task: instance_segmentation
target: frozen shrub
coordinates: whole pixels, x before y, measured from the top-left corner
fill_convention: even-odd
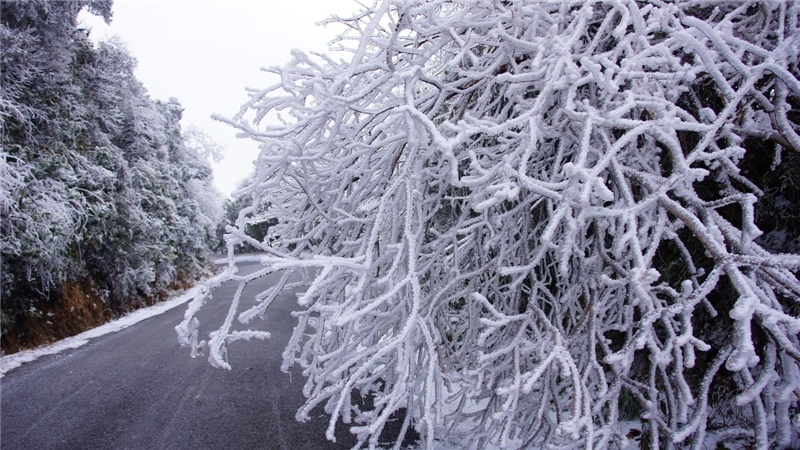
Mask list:
[[[275,273],[278,281],[246,310],[239,289],[224,325],[210,335],[210,363],[227,368],[225,348],[232,341],[266,334],[233,330],[234,317],[245,323],[263,313],[281,291],[301,286],[299,323],[284,354],[284,368],[299,364],[307,378],[299,420],[321,403],[332,416],[327,438],[340,416],[363,444],[374,445],[389,416],[400,408],[429,445],[438,438],[483,449],[487,442],[522,448],[620,448],[628,441],[620,429],[621,413],[641,421],[649,448],[702,447],[708,438],[744,442],[759,448],[786,447],[799,438],[790,420],[797,414],[800,392],[799,255],[768,252],[761,244],[756,207],[764,191],[743,173],[748,151],[779,163],[781,152],[799,152],[798,3],[786,1],[389,1],[382,2],[343,22],[349,27],[339,43],[352,52],[347,62],[296,52],[288,66],[273,69],[281,82],[256,93],[230,123],[261,144],[256,177],[246,191],[254,200],[227,235],[229,248],[243,241],[263,250],[263,270],[246,276],[229,273],[240,284]],[[196,313],[206,296],[192,302],[179,332],[185,343],[198,346]],[[269,245],[246,236],[245,226],[274,218]],[[356,405],[354,391],[374,396],[371,409]]]

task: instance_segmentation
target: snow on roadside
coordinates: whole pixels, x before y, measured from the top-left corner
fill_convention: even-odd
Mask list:
[[[251,253],[249,254],[243,254],[234,256],[234,260],[236,263],[245,262],[260,262],[264,258],[264,254]],[[219,266],[228,264],[228,259],[226,256],[215,259],[214,263]]]
[[[194,287],[168,300],[156,304],[150,307],[138,309],[117,320],[110,322],[76,335],[51,344],[28,350],[24,350],[10,355],[0,356],[0,379],[9,371],[20,366],[25,363],[33,361],[43,356],[55,354],[71,349],[76,349],[86,344],[91,339],[122,330],[144,320],[161,314],[185,303],[196,296],[198,291],[224,274],[223,273],[210,278],[199,283]]]

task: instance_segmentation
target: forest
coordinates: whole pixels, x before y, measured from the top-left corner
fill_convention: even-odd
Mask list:
[[[0,118],[2,146],[0,150],[0,241],[2,248],[0,279],[2,350],[7,353],[73,335],[134,309],[163,299],[171,289],[187,287],[212,270],[211,249],[217,242],[217,227],[223,213],[221,195],[213,189],[208,150],[201,132],[181,129],[181,104],[175,99],[154,101],[134,75],[136,61],[118,38],[94,44],[76,19],[82,8],[111,21],[111,0],[52,1],[2,1],[0,18],[1,74]]]

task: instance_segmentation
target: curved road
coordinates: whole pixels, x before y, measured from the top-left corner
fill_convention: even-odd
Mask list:
[[[41,358],[11,371],[0,381],[0,447],[8,449],[344,449],[353,447],[355,440],[340,421],[335,445],[324,438],[328,418],[320,409],[309,423],[299,424],[293,416],[304,400],[301,391],[304,380],[296,368],[291,375],[280,372],[281,353],[297,320],[288,314],[297,303],[292,295],[286,294],[272,304],[265,320],[254,324],[270,331],[273,337],[266,341],[239,341],[229,346],[228,355],[233,371],[212,368],[204,357],[190,358],[188,349],[179,346],[174,328],[183,317],[185,306],[178,307],[115,333],[97,338],[80,348]],[[219,287],[201,312],[201,334],[207,335],[213,324],[222,323],[236,285],[229,282]],[[242,271],[255,269],[252,264],[242,263]],[[253,293],[260,286],[249,286],[244,294]]]

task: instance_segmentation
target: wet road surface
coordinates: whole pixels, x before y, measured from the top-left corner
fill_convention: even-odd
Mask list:
[[[286,293],[272,304],[265,321],[254,321],[253,325],[272,332],[268,341],[237,341],[228,348],[228,360],[233,367],[231,371],[211,367],[205,357],[190,358],[188,349],[179,346],[174,328],[182,319],[185,309],[183,305],[118,332],[97,338],[80,348],[41,358],[8,372],[0,381],[0,448],[8,449],[348,449],[356,443],[341,421],[337,429],[337,443],[328,442],[324,436],[328,418],[320,409],[311,421],[303,424],[294,421],[295,412],[304,400],[301,391],[304,380],[296,367],[291,375],[280,372],[281,354],[297,321],[289,313],[297,307],[294,295]],[[230,282],[220,286],[198,316],[201,321],[201,336],[206,336],[224,318],[236,285]],[[267,279],[246,289],[245,295],[262,290],[271,281]],[[241,271],[254,270],[254,264],[242,263]]]

